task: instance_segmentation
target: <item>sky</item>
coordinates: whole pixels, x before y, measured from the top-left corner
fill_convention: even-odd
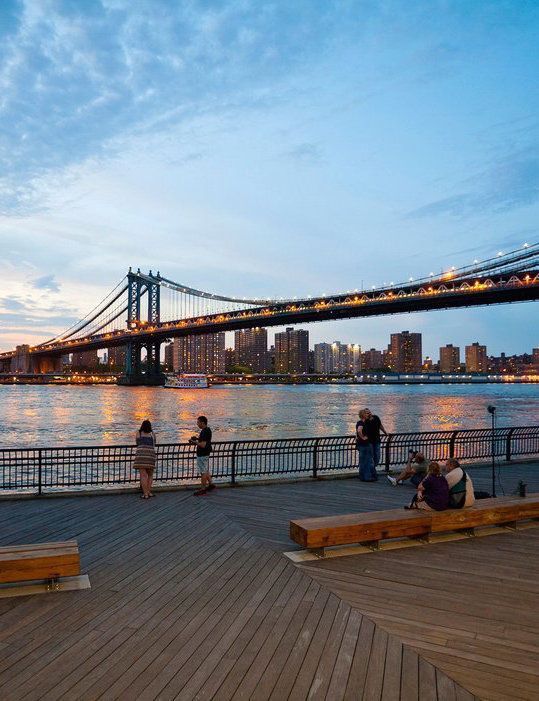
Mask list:
[[[240,297],[293,297],[335,292],[416,277],[539,241],[539,3],[534,0],[407,0],[293,0],[168,1],[164,0],[1,0],[0,5],[0,351],[52,337],[84,315],[118,283],[130,266],[156,272],[197,289]],[[311,341],[360,342],[364,348],[386,347],[391,331],[422,331],[424,352],[436,358],[440,344],[487,343],[489,353],[521,353],[539,345],[536,303],[308,324]]]

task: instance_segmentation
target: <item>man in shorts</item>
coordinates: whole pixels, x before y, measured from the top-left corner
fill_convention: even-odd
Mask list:
[[[212,439],[212,432],[208,425],[208,419],[204,416],[199,416],[197,420],[197,425],[200,430],[200,434],[191,437],[188,444],[196,445],[196,457],[197,467],[201,480],[201,489],[194,492],[194,496],[203,496],[209,491],[215,488],[210,474],[209,465],[209,459],[212,449],[211,443]]]

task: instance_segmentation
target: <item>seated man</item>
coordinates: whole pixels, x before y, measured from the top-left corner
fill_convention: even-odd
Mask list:
[[[417,488],[427,474],[428,463],[424,456],[421,452],[410,450],[409,453],[409,459],[404,469],[397,477],[387,476],[387,478],[393,486],[402,485],[405,480],[410,479],[411,483]]]
[[[454,458],[451,458],[446,461],[445,468],[445,478],[448,483],[450,500],[450,508],[462,508],[472,506],[475,501],[474,490],[472,481],[469,475],[462,469],[458,460]]]

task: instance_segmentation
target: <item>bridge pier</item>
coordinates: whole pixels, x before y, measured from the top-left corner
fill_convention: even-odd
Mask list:
[[[165,375],[161,372],[160,353],[160,349],[161,343],[157,341],[145,342],[139,342],[132,340],[126,346],[125,374],[118,380],[118,384],[131,386],[144,385],[157,386],[165,384]],[[146,349],[146,366],[143,372],[142,353],[143,349]]]

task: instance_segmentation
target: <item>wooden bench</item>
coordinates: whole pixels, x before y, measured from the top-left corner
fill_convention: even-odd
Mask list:
[[[0,547],[0,596],[14,596],[45,591],[54,591],[80,589],[89,587],[89,581],[87,575],[80,575],[80,556],[77,541],[72,541],[17,545]]]
[[[381,541],[394,539],[411,538],[427,541],[435,534],[457,531],[465,535],[474,535],[476,528],[487,526],[515,526],[520,521],[539,518],[539,494],[532,494],[527,497],[507,497],[479,500],[471,507],[463,509],[434,512],[416,510],[406,511],[399,509],[294,520],[290,521],[290,539],[319,556],[324,556],[324,549],[328,547],[355,544],[365,545],[371,549],[378,549]]]

